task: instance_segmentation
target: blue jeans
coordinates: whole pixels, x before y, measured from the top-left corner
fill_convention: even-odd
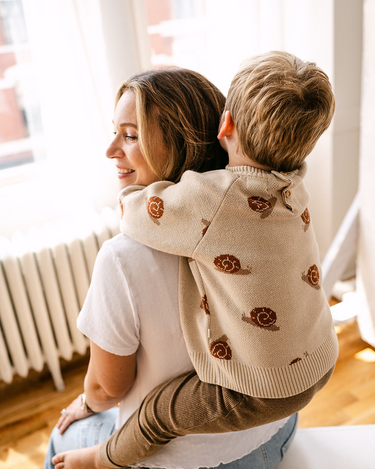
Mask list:
[[[45,461],[45,469],[54,469],[51,459],[56,454],[65,451],[93,446],[106,440],[115,431],[115,420],[119,409],[115,408],[102,413],[96,414],[86,419],[77,421],[70,425],[62,436],[55,427],[52,433],[48,446]],[[280,463],[293,440],[297,428],[298,416],[296,413],[289,420],[270,440],[258,448],[242,458],[226,464],[220,464],[216,469],[274,469]]]

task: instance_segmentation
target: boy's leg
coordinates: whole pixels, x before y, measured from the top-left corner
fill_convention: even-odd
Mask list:
[[[113,468],[127,466],[150,457],[158,452],[173,438],[190,434],[219,433],[243,430],[261,425],[287,417],[297,412],[307,405],[315,394],[327,383],[333,371],[333,367],[317,384],[303,393],[288,398],[278,399],[263,399],[250,397],[222,387],[202,382],[194,371],[171,380],[157,387],[147,395],[140,407],[130,418],[121,429],[117,430],[100,448],[100,459],[105,466]]]

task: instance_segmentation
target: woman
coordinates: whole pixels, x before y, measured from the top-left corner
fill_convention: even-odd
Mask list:
[[[91,285],[87,298],[78,320],[78,328],[91,339],[91,357],[85,381],[85,393],[82,400],[78,398],[64,411],[51,438],[45,468],[52,468],[51,459],[54,454],[69,449],[90,447],[104,441],[115,429],[120,427],[138,407],[147,393],[157,385],[192,369],[180,328],[177,295],[178,257],[152,250],[123,235],[119,235],[105,244],[98,255]],[[115,137],[107,152],[107,157],[115,161],[121,189],[134,184],[147,185],[161,179],[177,182],[186,169],[201,171],[225,167],[227,157],[216,137],[221,113],[225,99],[218,89],[202,76],[189,70],[175,69],[151,71],[139,74],[123,84],[118,92],[114,117]],[[175,439],[154,457],[142,462],[139,466],[196,469],[200,467],[243,467],[264,467],[265,457],[270,467],[275,467],[282,458],[282,453],[291,441],[298,417],[294,417],[245,431],[216,435],[193,435]],[[71,453],[55,467],[101,467],[101,460],[89,460],[89,448],[83,460]],[[116,410],[111,410],[121,400],[121,404],[115,426]]]

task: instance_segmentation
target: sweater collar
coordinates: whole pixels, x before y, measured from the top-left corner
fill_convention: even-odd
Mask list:
[[[307,170],[307,165],[304,161],[301,166],[297,169],[289,172],[267,171],[247,165],[239,166],[226,166],[226,170],[236,173],[252,175],[256,175],[267,176],[271,177],[274,176],[289,184],[296,176],[303,179],[305,175]]]
[[[271,172],[260,169],[249,165],[244,165],[242,166],[226,166],[226,168],[225,169],[234,173],[236,173],[244,175],[263,175],[263,176],[271,174]]]

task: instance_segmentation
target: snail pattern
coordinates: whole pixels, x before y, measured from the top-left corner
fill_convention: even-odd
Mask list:
[[[272,212],[276,203],[277,199],[277,198],[273,196],[268,200],[260,196],[252,196],[247,199],[250,209],[256,212],[261,214],[260,217],[262,219],[267,218]]]
[[[202,218],[201,221],[205,226],[205,228],[203,228],[202,233],[202,238],[205,235],[208,228],[210,224],[210,222]]]
[[[309,285],[317,290],[321,289],[320,288],[319,281],[320,277],[319,272],[317,265],[313,264],[308,270],[307,274],[306,275],[304,271],[301,277],[303,281],[304,281]]]
[[[207,297],[205,294],[202,298],[202,305],[204,312],[208,315],[210,315],[209,307],[207,299]]]
[[[120,212],[120,217],[122,220],[124,213],[123,205],[121,200],[119,200]]]
[[[232,356],[232,351],[228,343],[228,337],[224,335],[218,339],[219,340],[213,341],[210,345],[210,351],[213,357],[223,360],[231,360]]]
[[[281,329],[275,325],[277,318],[276,312],[270,308],[266,307],[258,307],[253,309],[250,313],[250,317],[245,315],[245,312],[242,316],[242,320],[250,324],[258,327],[268,329],[266,330],[277,331]]]
[[[303,213],[302,212],[301,218],[304,224],[303,225],[303,230],[306,232],[310,225],[311,220],[310,218],[310,214],[308,209],[307,207]]]
[[[162,217],[164,212],[164,203],[162,199],[156,196],[153,196],[148,199],[147,204],[147,209],[148,213],[150,216],[152,221],[158,225],[160,225],[160,223],[158,219]]]
[[[300,357],[298,357],[296,358],[289,363],[290,367],[291,366],[299,362],[300,361],[302,361],[302,358]],[[309,354],[306,350],[304,353],[304,357],[307,358],[308,358]]]
[[[292,360],[289,364],[290,365],[295,365],[293,364],[297,363],[302,360],[300,357],[295,358],[297,359]]]
[[[232,255],[228,254],[224,254],[216,257],[213,261],[216,269],[224,273],[231,274],[237,274],[246,275],[251,273],[251,269],[242,269],[241,264],[239,259]]]

